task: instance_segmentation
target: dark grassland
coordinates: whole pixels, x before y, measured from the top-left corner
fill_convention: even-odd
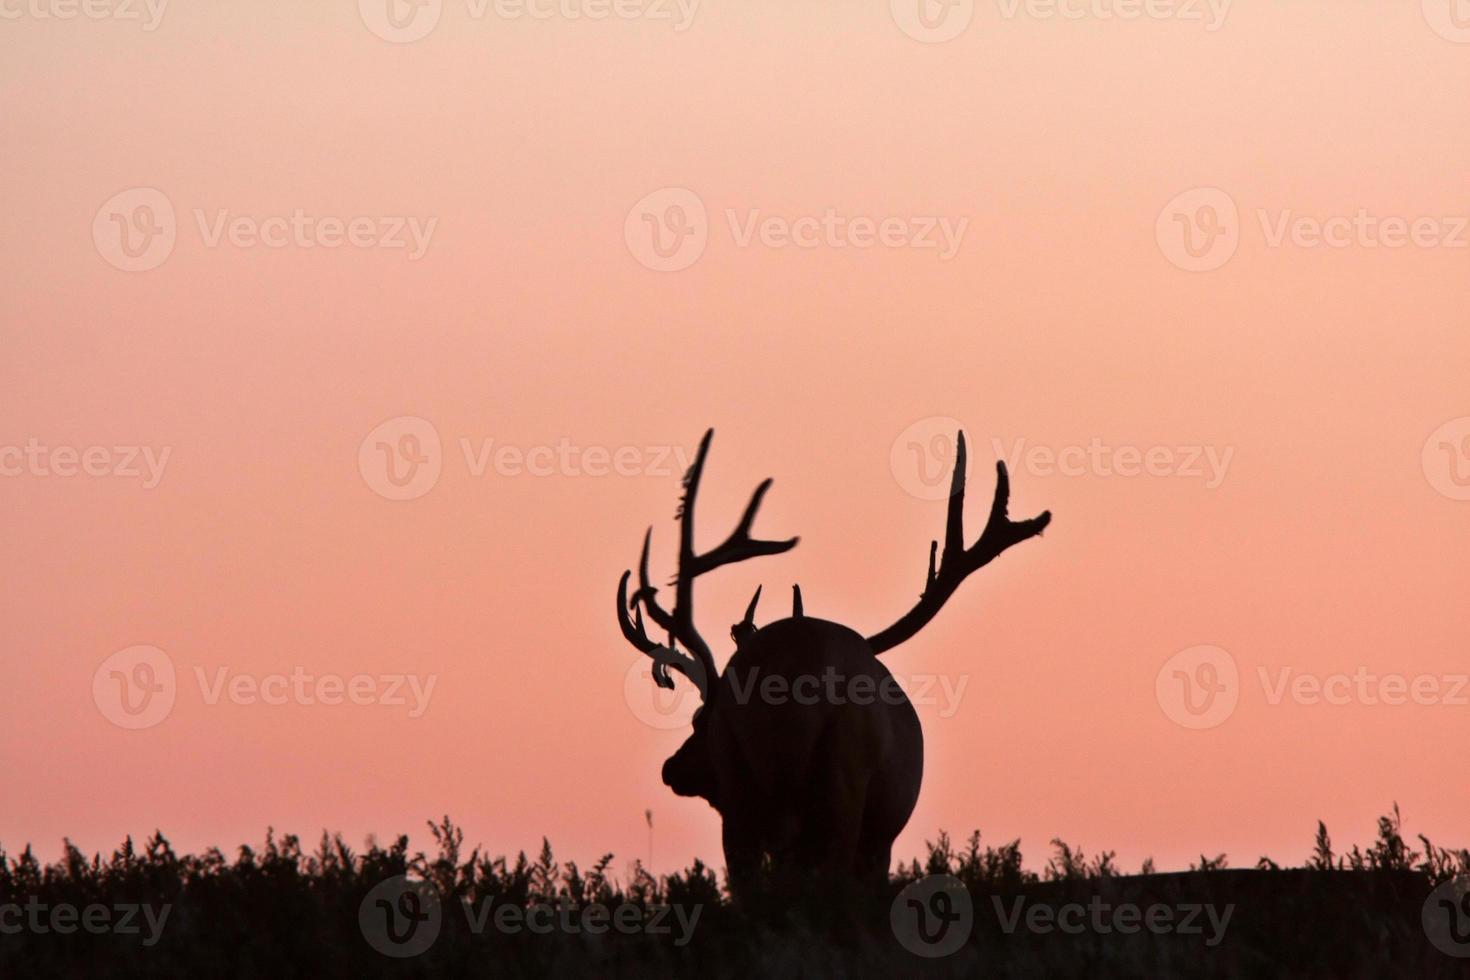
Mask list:
[[[1402,837],[1397,806],[1379,825],[1373,846],[1337,854],[1320,823],[1313,855],[1302,868],[1284,868],[1264,857],[1250,870],[1229,870],[1225,856],[1202,857],[1188,872],[1123,874],[1110,851],[1089,857],[1058,840],[1040,873],[1024,868],[1019,842],[982,848],[978,831],[960,848],[942,833],[923,859],[898,868],[885,895],[869,898],[841,891],[733,905],[714,871],[698,861],[681,873],[654,878],[636,863],[625,881],[611,874],[612,854],[586,868],[556,861],[548,843],[534,860],[522,852],[513,861],[463,849],[463,832],[448,819],[430,825],[436,853],[410,852],[407,836],[354,853],[339,836],[324,835],[314,851],[303,850],[297,837],[268,834],[262,850],[242,846],[233,861],[213,847],[199,855],[177,855],[160,833],[138,848],[129,839],[108,858],[85,856],[68,843],[62,860],[43,866],[28,847],[15,857],[0,849],[0,906],[168,905],[170,914],[150,946],[146,934],[0,930],[0,978],[119,976],[193,977],[774,977],[1029,976],[1470,977],[1470,958],[1455,958],[1430,944],[1419,916],[1432,887],[1470,872],[1470,851],[1439,848],[1421,835],[1413,846]],[[1235,906],[1228,927],[1213,946],[1201,935],[1002,929],[1002,908],[1095,901]],[[967,942],[951,956],[921,959],[900,945],[890,925],[889,909],[904,884],[941,872],[959,879],[971,895],[975,924]],[[373,886],[400,874],[427,880],[443,899],[440,932],[426,951],[401,960],[376,951],[359,925],[359,911]],[[634,906],[645,916],[661,905],[700,911],[687,937],[671,917],[668,932],[506,931],[489,922],[477,930],[463,908],[481,909],[488,900],[493,908]]]

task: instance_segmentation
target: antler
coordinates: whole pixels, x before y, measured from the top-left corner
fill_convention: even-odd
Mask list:
[[[683,479],[684,493],[679,510],[680,539],[677,575],[674,580],[675,602],[672,612],[662,608],[657,598],[657,588],[650,583],[649,558],[652,528],[646,532],[639,564],[639,588],[629,600],[625,589],[631,572],[625,572],[619,585],[618,614],[624,635],[633,645],[655,659],[654,674],[656,683],[666,688],[673,687],[666,668],[673,667],[700,686],[701,696],[707,698],[710,685],[719,676],[711,650],[695,626],[693,612],[693,580],[722,566],[756,557],[783,553],[798,544],[796,536],[781,542],[751,538],[751,527],[771,480],[766,478],[756,489],[737,527],[724,542],[704,554],[695,553],[693,541],[693,518],[698,488],[714,429],[708,429],[700,442],[695,459]],[[657,626],[669,633],[670,646],[662,646],[649,639],[643,629],[640,607]],[[680,653],[675,644],[682,644],[692,657]],[[635,615],[630,622],[628,610]],[[697,672],[706,683],[696,679]]]
[[[1031,519],[1015,522],[1008,517],[1009,479],[1004,461],[997,461],[997,484],[987,524],[975,545],[967,549],[963,542],[963,515],[967,457],[964,436],[960,431],[956,443],[955,466],[952,478],[943,551],[936,570],[937,541],[931,542],[926,586],[917,604],[906,614],[886,629],[868,638],[875,654],[880,654],[906,641],[930,621],[967,576],[985,565],[1012,546],[1042,533],[1052,519],[1049,510]]]
[[[631,644],[654,660],[652,675],[658,687],[673,690],[674,683],[667,670],[672,666],[699,688],[702,700],[706,695],[710,678],[699,661],[681,653],[675,648],[654,642],[647,634],[636,593],[631,603],[627,596],[627,584],[632,572],[626,570],[620,579],[617,598],[617,612],[620,626],[624,636]],[[629,617],[630,608],[633,614]]]

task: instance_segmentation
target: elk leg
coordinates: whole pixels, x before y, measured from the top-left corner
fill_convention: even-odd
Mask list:
[[[890,842],[865,842],[860,847],[855,869],[861,883],[879,892],[888,885],[892,846]]]
[[[865,809],[859,855],[859,875],[881,890],[887,887],[894,840],[906,825],[916,804],[922,780],[923,738],[918,718],[911,705],[905,704],[892,713],[894,740],[875,769]]]
[[[851,751],[851,747],[861,745],[860,718],[849,715],[829,727],[812,757],[821,761],[819,770],[813,774],[803,827],[803,838],[798,848],[802,864],[826,874],[849,877],[854,873],[871,773],[864,753]],[[849,751],[842,751],[845,743]]]

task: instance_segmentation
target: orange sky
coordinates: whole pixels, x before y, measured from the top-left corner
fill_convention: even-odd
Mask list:
[[[535,17],[448,0],[419,40],[399,41],[372,5],[165,5],[157,22],[37,16],[58,0],[3,4],[0,337],[3,663],[0,843],[54,854],[64,834],[91,850],[161,827],[183,848],[259,841],[266,829],[390,837],[447,811],[495,853],[553,842],[565,857],[647,856],[644,808],[655,811],[658,870],[720,856],[716,814],[663,788],[658,767],[684,736],[659,720],[612,618],[613,587],[652,522],[660,576],[670,570],[679,452],[717,427],[701,508],[702,541],[724,535],[759,478],[776,477],[759,523],[767,537],[803,536],[794,552],[727,570],[697,592],[705,635],[722,638],[757,582],[767,585],[767,619],[799,580],[808,611],[872,633],[911,605],[942,518],[908,449],[962,421],[976,459],[970,524],[978,531],[997,445],[1013,462],[1013,512],[1054,511],[1052,528],[973,577],[924,633],[885,659],[907,684],[963,692],[920,707],[928,748],[923,796],[895,854],[910,856],[940,829],[1021,841],[1036,865],[1050,837],[1176,868],[1201,853],[1300,861],[1321,817],[1341,844],[1364,838],[1395,799],[1412,831],[1463,846],[1470,689],[1452,698],[1453,675],[1469,672],[1464,472],[1470,472],[1468,369],[1470,33],[1444,4],[1231,4],[1213,31],[1209,3],[1174,3],[1178,17],[1108,18],[1127,2],[982,3],[922,22],[904,5],[705,4],[670,19]],[[1199,645],[1224,649],[1239,673],[1234,712],[1198,731],[1170,720],[1165,661]],[[414,675],[427,705],[265,703],[214,685],[238,676],[276,691],[297,670],[315,677]],[[106,659],[137,644],[159,648],[175,669],[172,709],[136,731],[108,719]],[[1440,678],[1442,699],[1426,704],[1272,702],[1283,670],[1321,680],[1359,672]],[[391,500],[368,433],[404,416],[437,477],[414,499]],[[114,218],[172,231],[130,258]],[[693,251],[654,250],[649,221]],[[1311,221],[1329,222],[1341,246],[1314,243]],[[923,24],[963,28],[932,44]]]

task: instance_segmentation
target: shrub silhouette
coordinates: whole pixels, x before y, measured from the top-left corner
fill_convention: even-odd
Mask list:
[[[463,831],[447,817],[428,824],[434,852],[411,851],[406,834],[384,847],[372,839],[357,853],[338,835],[323,834],[314,850],[305,852],[298,837],[269,830],[260,850],[242,845],[232,861],[217,848],[179,856],[160,832],[137,848],[130,837],[108,857],[87,857],[69,841],[55,863],[39,862],[29,845],[16,856],[0,850],[0,906],[168,905],[171,911],[157,944],[145,947],[138,935],[22,931],[0,935],[0,977],[134,976],[435,976],[898,975],[919,962],[895,944],[887,923],[888,901],[905,885],[926,875],[952,874],[972,893],[979,923],[989,895],[1088,895],[1101,889],[1169,882],[1204,902],[1251,887],[1282,906],[1214,959],[1201,975],[1231,975],[1238,964],[1253,964],[1254,975],[1274,975],[1268,964],[1287,964],[1293,973],[1316,973],[1305,954],[1355,956],[1382,947],[1414,973],[1383,972],[1381,961],[1361,960],[1379,975],[1465,976],[1464,962],[1414,944],[1419,904],[1434,884],[1470,873],[1470,850],[1437,847],[1422,835],[1410,846],[1396,805],[1378,824],[1374,843],[1337,856],[1323,823],[1304,868],[1286,870],[1264,857],[1254,871],[1227,871],[1224,856],[1202,858],[1195,871],[1140,878],[1124,876],[1108,850],[1090,858],[1059,839],[1040,873],[1025,868],[1019,841],[983,847],[978,830],[958,849],[944,832],[927,845],[927,855],[897,868],[881,909],[853,910],[835,896],[820,908],[737,908],[714,871],[699,861],[675,874],[654,875],[636,861],[623,879],[612,872],[612,853],[585,867],[557,859],[545,840],[538,855],[491,856],[478,847],[465,852]],[[701,911],[691,939],[680,945],[678,930],[658,935],[474,930],[459,907],[632,906],[643,916],[670,904]],[[430,881],[445,901],[441,932],[429,951],[410,960],[391,960],[369,946],[358,926],[358,909],[372,887],[401,874]],[[1020,970],[1041,955],[1050,974],[1118,967],[1105,946],[1078,953],[1057,938],[1007,937],[978,928],[965,953],[947,964],[960,974],[973,969],[979,956],[1005,975],[1009,960]],[[1343,916],[1358,922],[1362,936],[1341,935]],[[1143,936],[1174,964],[1166,938]],[[1344,966],[1336,975],[1369,975]]]

